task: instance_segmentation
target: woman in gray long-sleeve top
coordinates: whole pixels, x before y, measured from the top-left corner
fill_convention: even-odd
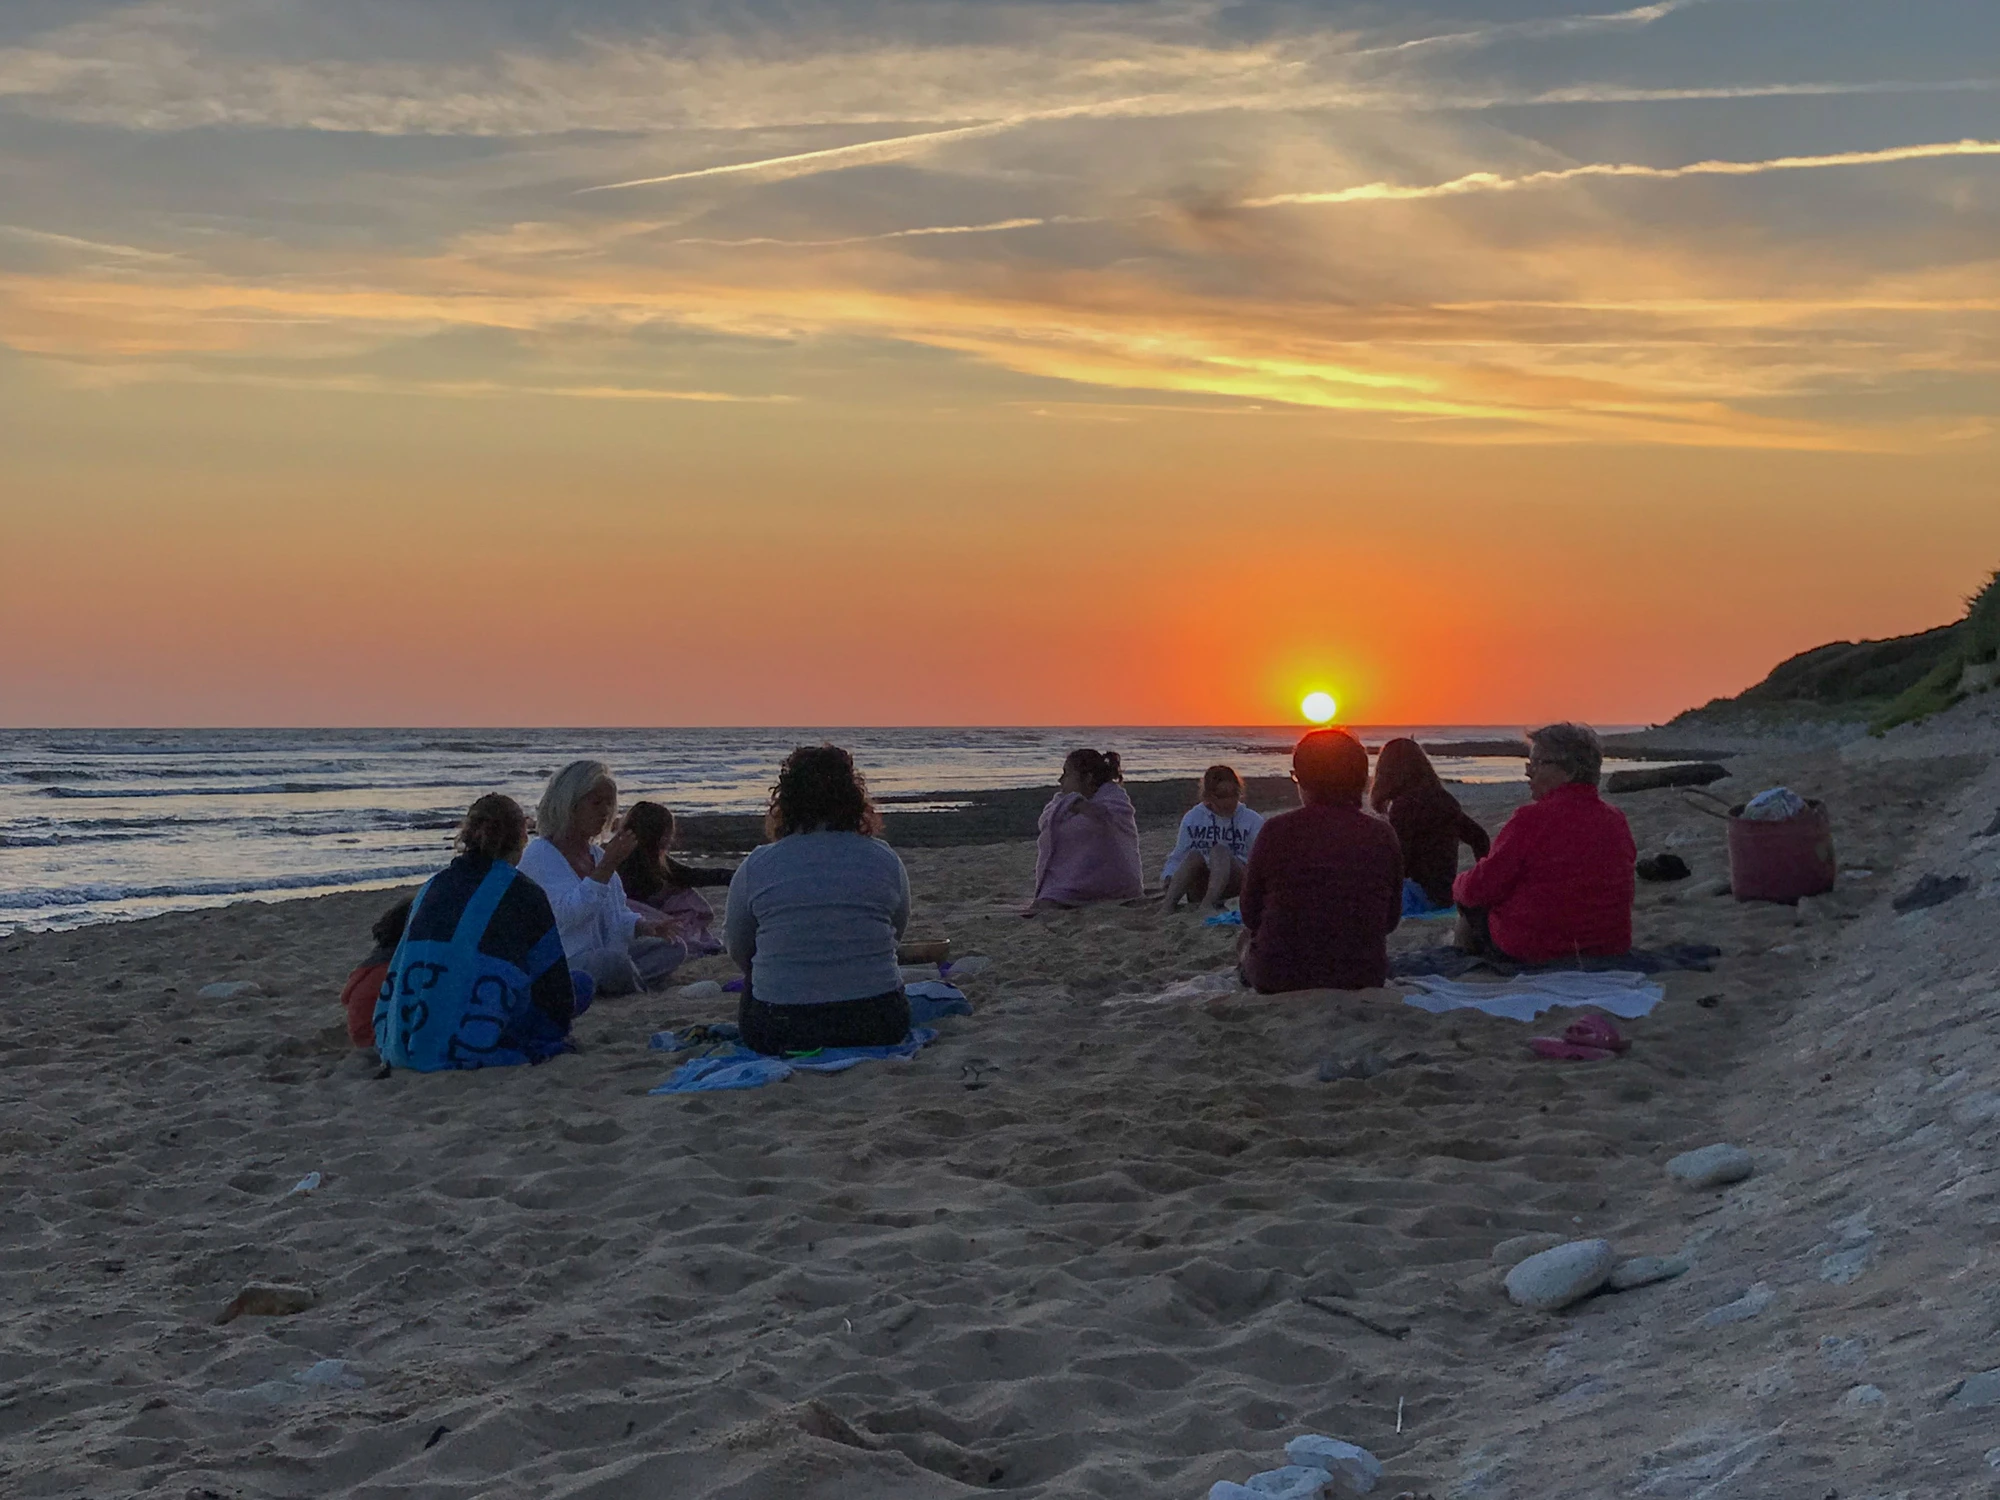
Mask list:
[[[909,1031],[909,1005],[900,985],[896,954],[910,911],[909,877],[898,855],[879,839],[880,820],[849,752],[831,745],[798,748],[785,760],[772,793],[765,826],[771,841],[749,854],[730,882],[725,924],[725,946],[747,976],[738,1016],[745,1045],[770,1055],[829,1047],[896,1045]]]

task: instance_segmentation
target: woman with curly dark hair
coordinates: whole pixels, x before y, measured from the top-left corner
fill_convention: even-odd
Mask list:
[[[728,951],[747,976],[738,1017],[744,1044],[770,1056],[829,1047],[896,1045],[909,1031],[909,1005],[901,987],[895,952],[911,911],[908,875],[899,857],[878,836],[882,824],[849,752],[837,746],[800,747],[787,757],[772,789],[765,827],[771,841],[750,853],[730,882],[724,931]]]

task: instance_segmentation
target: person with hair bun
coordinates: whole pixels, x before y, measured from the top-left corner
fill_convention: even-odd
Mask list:
[[[1117,753],[1085,748],[1073,750],[1065,760],[1057,792],[1039,815],[1035,888],[1029,913],[1144,897],[1144,888],[1135,809],[1122,784],[1121,760]]]
[[[521,858],[521,870],[543,888],[556,914],[570,967],[590,974],[601,996],[624,996],[660,985],[686,958],[689,950],[676,936],[676,925],[664,916],[644,917],[631,909],[618,870],[639,843],[617,814],[618,788],[604,762],[586,759],[570,763],[552,776],[537,808],[536,835]],[[602,848],[596,841],[609,831]]]
[[[1367,750],[1349,732],[1325,728],[1304,735],[1294,750],[1294,771],[1302,806],[1267,820],[1251,852],[1240,904],[1245,931],[1238,950],[1242,979],[1262,994],[1319,989],[1357,990],[1382,987],[1388,980],[1387,937],[1402,917],[1403,862],[1397,836],[1387,823],[1361,807],[1369,771]]]
[[[386,1065],[424,1072],[536,1063],[570,1049],[571,1022],[589,1004],[589,980],[573,980],[553,910],[540,886],[515,868],[527,843],[527,818],[514,799],[493,793],[475,800],[456,835],[457,856],[414,897],[372,1015],[375,1046]]]
[[[837,1047],[894,1046],[909,1034],[910,1013],[897,962],[897,945],[907,926],[911,904],[908,874],[899,856],[880,837],[881,821],[849,752],[832,744],[798,747],[787,757],[772,788],[765,824],[770,841],[749,853],[730,881],[723,929],[727,950],[746,975],[737,1018],[744,1045],[767,1056]]]

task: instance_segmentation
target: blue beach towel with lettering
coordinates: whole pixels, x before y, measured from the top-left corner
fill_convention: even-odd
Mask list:
[[[373,1021],[376,1046],[385,1064],[422,1072],[537,1063],[572,1048],[569,1028],[589,1000],[573,983],[552,909],[541,888],[506,862],[462,854],[421,889],[391,961]]]

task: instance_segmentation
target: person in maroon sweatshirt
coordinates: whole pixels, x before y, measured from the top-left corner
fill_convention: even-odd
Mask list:
[[[1625,816],[1598,795],[1603,749],[1596,733],[1583,724],[1561,723],[1531,732],[1527,771],[1533,800],[1516,811],[1494,840],[1489,854],[1455,880],[1454,892],[1460,915],[1456,940],[1460,948],[1532,965],[1586,956],[1615,957],[1631,951],[1632,909],[1636,887],[1636,847]]]
[[[1326,729],[1307,734],[1294,749],[1294,773],[1303,806],[1267,820],[1251,850],[1240,901],[1244,930],[1238,961],[1244,981],[1262,994],[1322,988],[1353,990],[1383,987],[1387,980],[1387,935],[1401,922],[1403,867],[1398,838],[1386,822],[1363,811],[1362,796],[1368,781],[1368,755],[1361,743],[1344,730]]]

